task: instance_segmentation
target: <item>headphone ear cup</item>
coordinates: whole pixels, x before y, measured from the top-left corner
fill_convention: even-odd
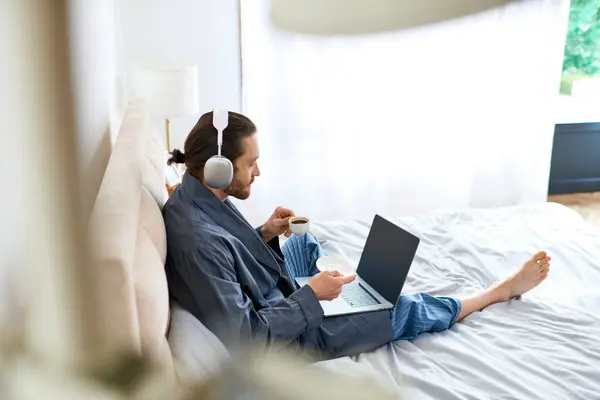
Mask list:
[[[231,185],[233,177],[233,166],[230,160],[222,156],[215,155],[206,162],[204,169],[204,180],[207,185],[215,189],[224,189]]]

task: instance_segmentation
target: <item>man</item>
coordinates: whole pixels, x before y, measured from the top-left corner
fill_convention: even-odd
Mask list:
[[[291,237],[280,250],[278,237],[283,234],[289,237],[288,220],[295,213],[280,206],[261,227],[254,229],[227,198],[231,196],[243,200],[250,196],[252,183],[260,173],[257,162],[259,156],[256,126],[245,115],[229,112],[229,124],[223,135],[222,154],[234,164],[234,176],[231,185],[223,190],[212,189],[203,183],[203,169],[206,162],[217,151],[217,133],[212,124],[212,112],[203,115],[186,139],[184,153],[174,149],[170,162],[185,163],[187,170],[182,183],[174,192],[164,207],[168,246],[166,269],[170,292],[173,298],[231,347],[247,344],[265,346],[276,343],[298,352],[306,352],[323,359],[355,354],[373,349],[393,340],[412,340],[421,333],[445,330],[470,314],[494,303],[506,301],[535,287],[547,277],[550,259],[545,252],[538,252],[510,277],[475,296],[461,300],[447,297],[435,297],[425,294],[401,295],[393,310],[325,318],[318,300],[331,300],[339,295],[343,285],[353,280],[355,276],[345,276],[337,272],[317,272],[316,261],[323,253],[316,239],[310,235]],[[294,276],[314,276],[307,285],[300,288],[294,282]]]

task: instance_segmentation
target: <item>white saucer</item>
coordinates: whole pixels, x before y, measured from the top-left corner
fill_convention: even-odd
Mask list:
[[[327,271],[336,270],[344,274],[351,274],[355,273],[355,267],[344,258],[340,256],[325,256],[318,259],[316,263],[317,267],[320,271]]]

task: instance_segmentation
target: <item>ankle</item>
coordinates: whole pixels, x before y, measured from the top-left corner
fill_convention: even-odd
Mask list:
[[[508,280],[504,280],[506,281],[499,282],[493,285],[489,288],[488,292],[493,302],[493,303],[506,302],[511,298],[512,294],[512,286]]]

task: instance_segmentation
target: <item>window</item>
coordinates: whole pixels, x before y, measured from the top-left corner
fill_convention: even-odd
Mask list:
[[[568,30],[564,54],[562,77],[560,87],[560,100],[559,104],[561,120],[556,123],[572,123],[595,122],[600,121],[600,0],[571,0]]]

